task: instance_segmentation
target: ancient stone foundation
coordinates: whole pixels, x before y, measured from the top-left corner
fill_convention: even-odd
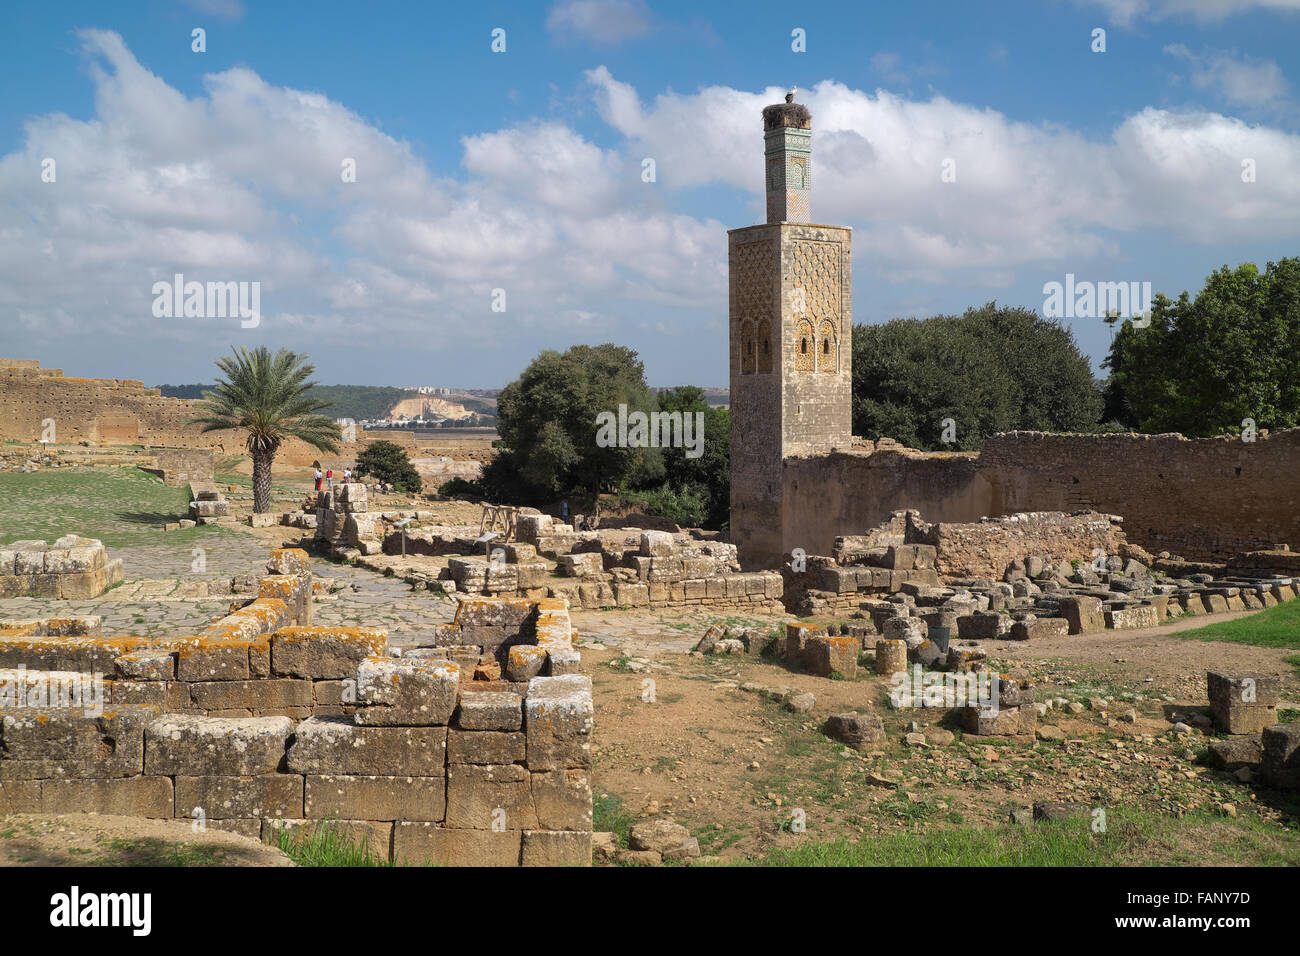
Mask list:
[[[590,680],[580,674],[565,602],[469,599],[429,646],[389,650],[382,630],[311,627],[311,567],[304,551],[276,550],[257,596],[198,636],[166,640],[101,637],[97,619],[1,622],[0,693],[0,812],[95,812],[193,820],[271,841],[279,834],[330,825],[386,859],[459,865],[585,865],[590,862],[592,817],[590,778],[593,706]]]
[[[104,546],[99,540],[80,537],[74,534],[61,537],[51,544],[41,540],[21,540],[0,547],[0,598],[26,596],[67,600],[82,600],[97,596],[113,585],[123,581],[122,559],[108,559]]]

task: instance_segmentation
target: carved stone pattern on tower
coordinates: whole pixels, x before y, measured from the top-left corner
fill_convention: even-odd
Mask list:
[[[791,287],[795,289],[803,288],[806,312],[817,320],[827,319],[832,322],[838,339],[842,314],[841,307],[841,243],[817,240],[800,240],[793,243],[793,255]]]
[[[778,247],[770,241],[760,240],[735,246],[730,272],[733,317],[737,319],[759,319],[761,313],[769,312],[772,305],[772,282],[777,269],[776,253]]]

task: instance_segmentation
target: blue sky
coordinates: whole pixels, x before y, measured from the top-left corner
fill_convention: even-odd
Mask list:
[[[540,4],[316,3],[146,2],[31,5],[6,10],[0,69],[0,354],[36,358],[74,374],[176,382],[212,379],[212,359],[234,345],[284,345],[311,353],[325,382],[493,387],[507,383],[539,349],[610,340],[638,349],[652,384],[726,384],[726,229],[762,220],[761,107],[793,84],[814,113],[814,220],[854,227],[854,321],[962,311],[991,299],[1041,309],[1048,280],[1149,281],[1158,292],[1194,291],[1215,267],[1300,254],[1300,114],[1296,91],[1300,0],[1066,0],[1031,3],[673,3],[644,0],[559,0]],[[262,321],[248,330],[231,318],[158,318],[151,310],[153,283],[179,272],[199,281],[259,281]],[[1110,336],[1101,319],[1073,319],[1074,334],[1097,368]],[[357,160],[357,182],[343,185],[337,172],[344,157]],[[641,182],[643,158],[656,159],[657,182]],[[192,28],[206,30],[206,53],[191,51]],[[942,160],[954,159],[957,182],[940,182]],[[495,27],[506,30],[506,53],[489,49]],[[793,29],[806,30],[807,52],[791,51]],[[1241,182],[1242,159],[1255,161],[1257,181]],[[1093,29],[1106,30],[1106,52],[1091,51]],[[491,311],[492,290],[505,289],[506,312]],[[42,161],[56,160],[56,182],[41,181]]]

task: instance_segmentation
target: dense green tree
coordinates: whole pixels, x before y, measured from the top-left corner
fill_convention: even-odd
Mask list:
[[[684,498],[682,509],[696,508],[701,511],[694,521],[685,522],[716,528],[728,520],[730,504],[730,426],[729,411],[725,408],[710,407],[705,400],[703,389],[693,386],[682,386],[659,393],[659,410],[670,413],[679,412],[685,415],[703,414],[704,435],[701,455],[690,458],[683,449],[668,449],[663,454],[666,487]]]
[[[1262,429],[1300,426],[1300,257],[1268,264],[1262,275],[1253,263],[1224,267],[1207,277],[1204,287],[1193,300],[1185,290],[1176,301],[1157,294],[1148,326],[1140,328],[1125,320],[1117,330],[1105,363],[1111,373],[1107,391],[1108,405],[1120,420],[1144,432],[1176,431],[1196,437],[1238,430],[1247,417]]]
[[[422,479],[410,461],[404,448],[393,442],[380,440],[371,443],[358,455],[355,475],[362,477],[372,477],[379,481],[391,484],[397,491],[408,492],[419,492],[422,487]]]
[[[315,370],[304,355],[281,349],[273,355],[265,346],[250,350],[240,347],[232,355],[215,360],[224,375],[205,396],[199,407],[201,414],[185,424],[202,424],[202,432],[230,429],[247,431],[246,444],[253,461],[254,512],[259,513],[269,511],[272,463],[282,443],[289,438],[297,438],[320,450],[335,453],[339,450],[340,429],[332,419],[315,413],[329,404],[312,398],[309,393],[314,383],[308,380]]]
[[[1031,310],[989,304],[961,315],[897,320],[877,325],[857,325],[853,331],[853,432],[868,438],[891,437],[911,447],[934,450],[973,450],[995,432],[1019,429],[1054,431],[1093,431],[1104,403],[1087,358],[1079,350],[1069,330]],[[945,418],[955,422],[955,441],[944,442]]]
[[[633,350],[608,343],[595,346],[575,345],[563,353],[545,350],[498,397],[498,431],[503,452],[484,473],[484,489],[493,495],[547,497],[579,490],[595,495],[605,490],[661,480],[665,470],[658,448],[607,446],[598,443],[597,417],[602,413],[618,414],[620,405],[627,406],[627,413],[655,411],[655,397],[645,383],[643,365]]]

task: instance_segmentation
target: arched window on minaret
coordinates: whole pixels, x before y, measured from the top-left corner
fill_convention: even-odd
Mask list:
[[[772,373],[772,348],[771,321],[765,318],[758,323],[757,343],[758,349],[757,363],[759,373]]]
[[[753,374],[755,370],[755,327],[753,321],[747,320],[742,323],[740,346],[741,350],[741,374]]]
[[[800,158],[791,159],[787,188],[802,189],[807,188],[806,171],[804,162]]]
[[[813,334],[812,322],[807,319],[800,319],[795,322],[794,333],[794,366],[796,372],[808,372],[815,370],[815,360],[816,344]]]
[[[835,373],[838,368],[838,346],[836,333],[833,323],[824,319],[820,324],[818,332],[818,349],[817,366],[819,371],[827,373]]]

